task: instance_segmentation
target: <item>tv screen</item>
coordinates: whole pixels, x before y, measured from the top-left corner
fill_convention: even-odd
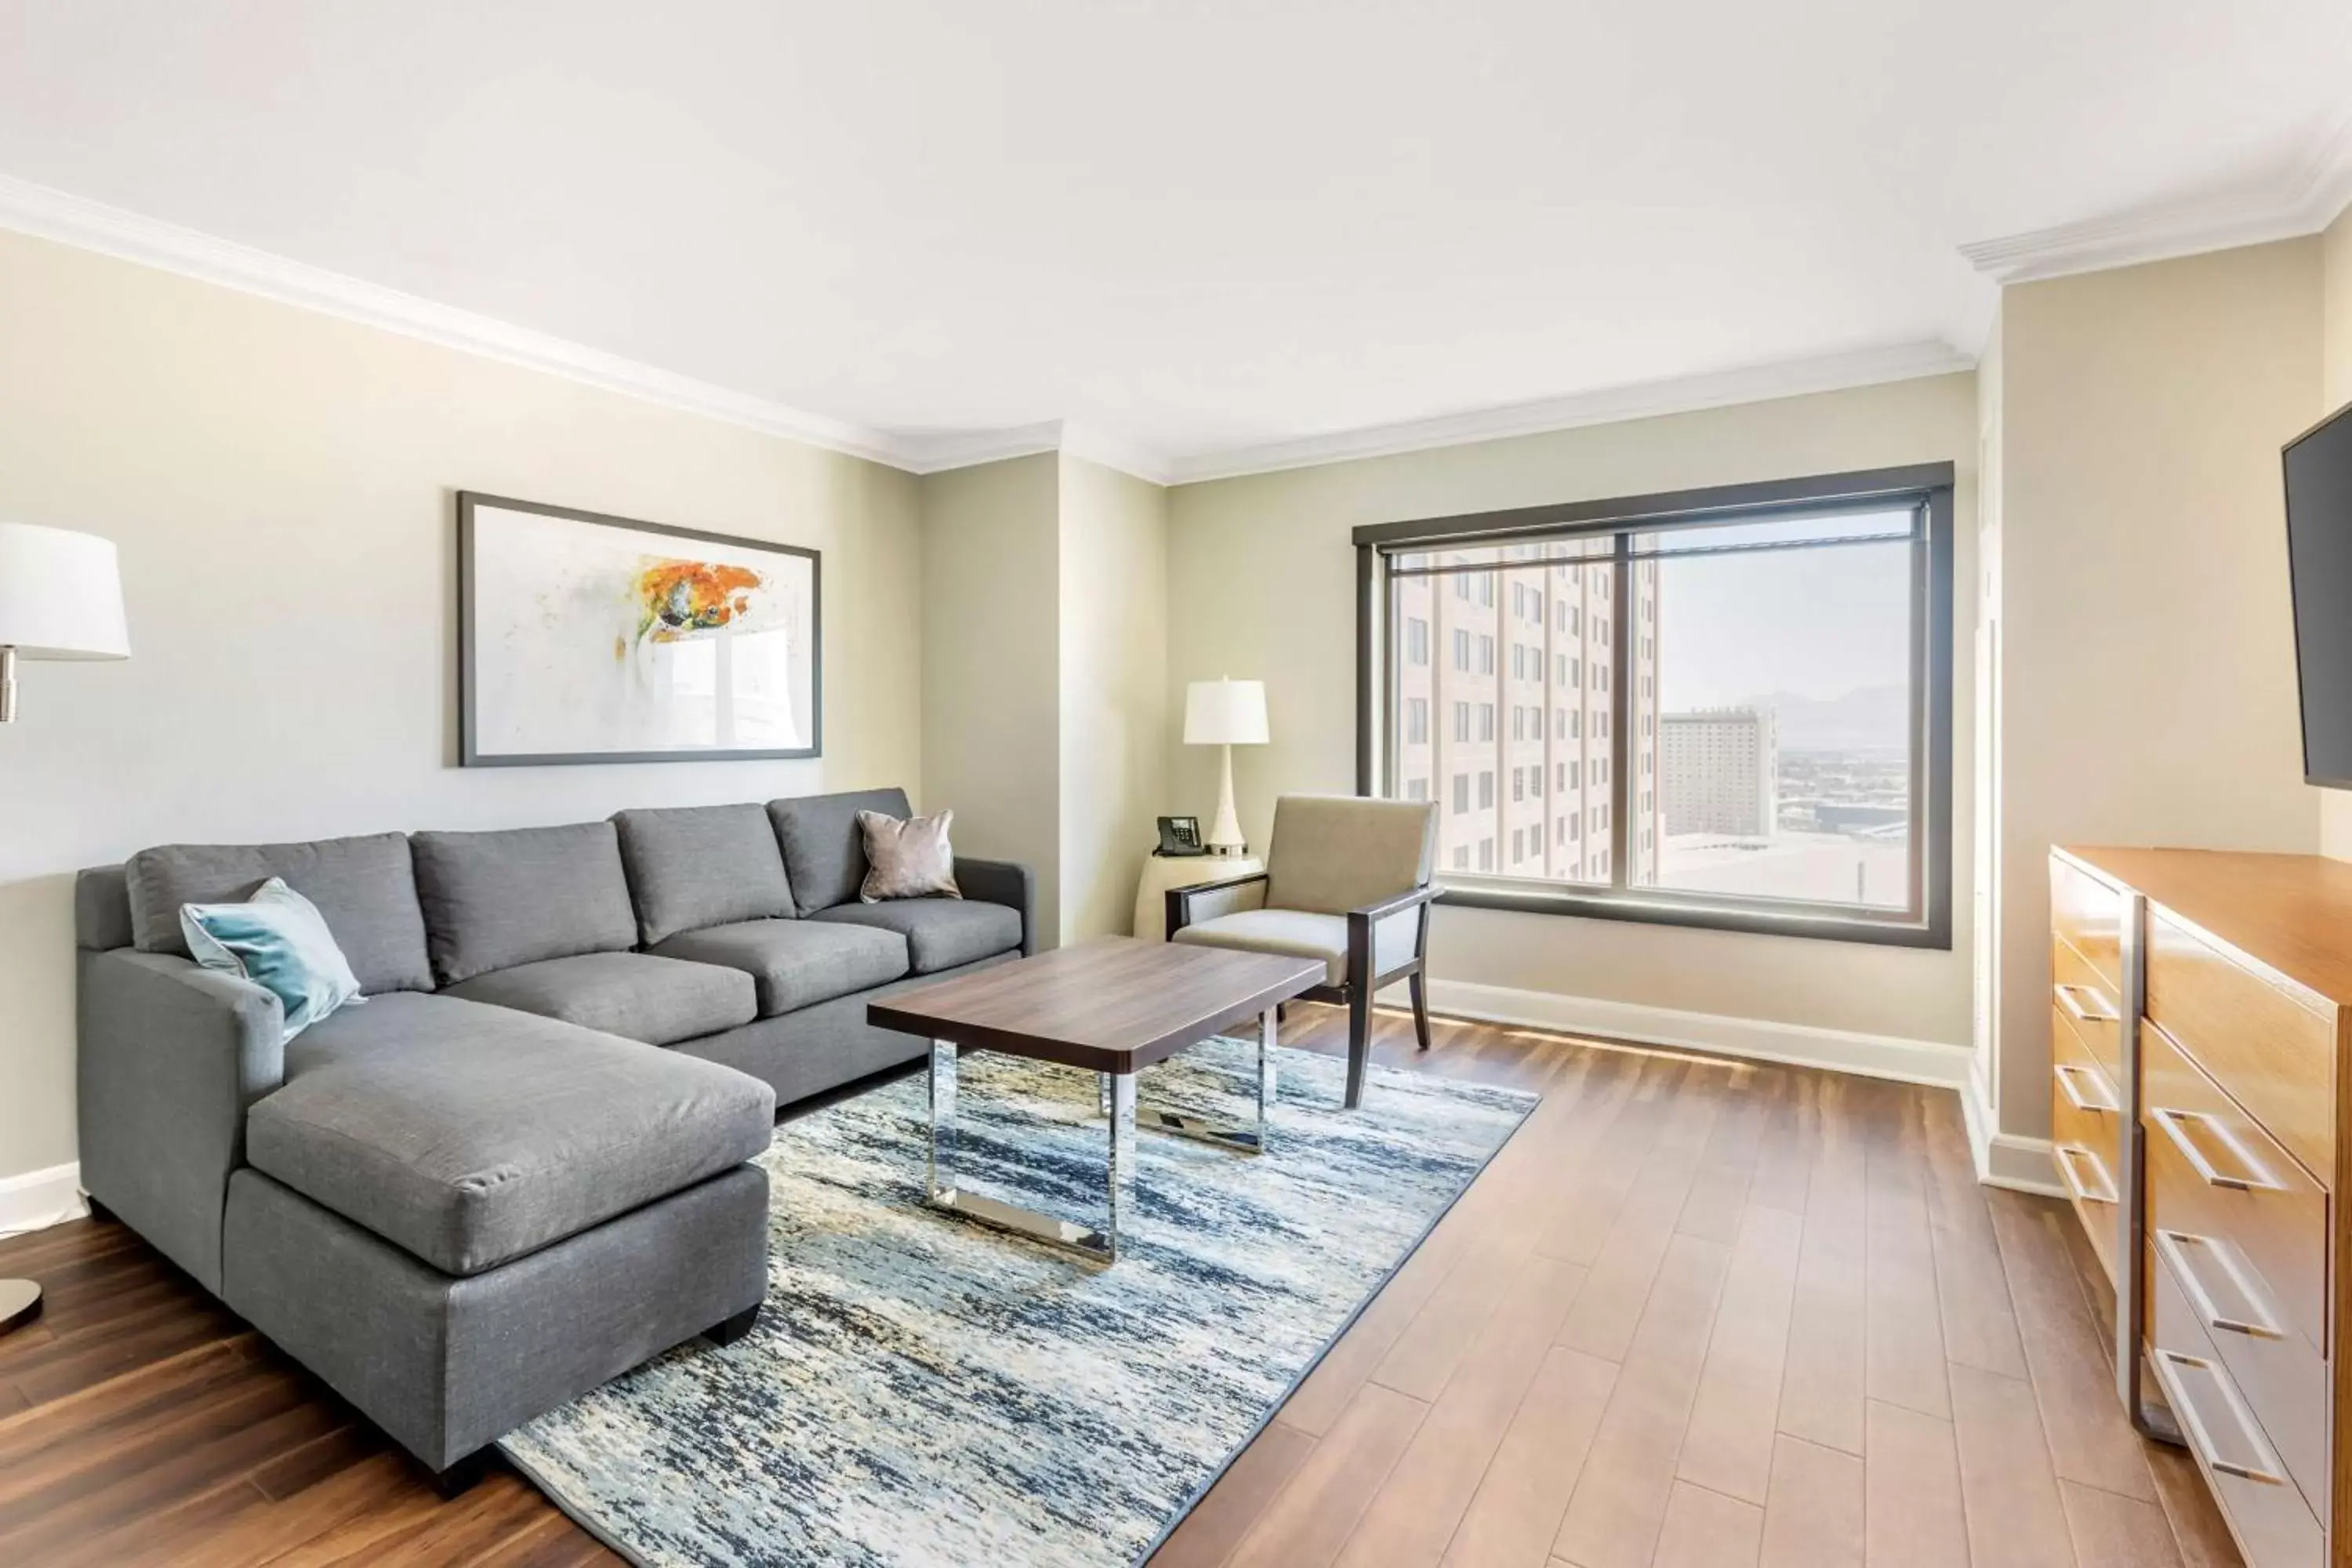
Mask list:
[[[2307,783],[2352,788],[2352,405],[2284,448],[2285,495],[2305,775]]]

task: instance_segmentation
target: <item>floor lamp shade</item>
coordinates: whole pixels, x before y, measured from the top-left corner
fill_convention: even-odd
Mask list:
[[[1264,685],[1261,681],[1227,679],[1190,682],[1187,692],[1184,740],[1187,744],[1214,744],[1221,748],[1221,787],[1218,809],[1206,842],[1211,850],[1237,855],[1245,847],[1238,820],[1234,794],[1231,755],[1233,744],[1267,744],[1269,734]]]
[[[0,522],[0,722],[16,718],[16,660],[117,659],[129,658],[130,651],[115,545],[94,535],[24,523]]]

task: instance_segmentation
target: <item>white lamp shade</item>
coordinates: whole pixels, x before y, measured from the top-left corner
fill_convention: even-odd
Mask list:
[[[1269,737],[1264,685],[1261,681],[1222,679],[1189,683],[1187,695],[1184,742],[1189,744],[1267,744]]]
[[[93,535],[24,523],[0,522],[0,647],[13,647],[23,658],[37,660],[125,658],[131,655],[114,543]]]

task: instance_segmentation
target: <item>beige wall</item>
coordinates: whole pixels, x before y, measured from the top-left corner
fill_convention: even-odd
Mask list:
[[[1163,809],[1168,745],[1167,605],[1167,489],[1090,461],[1065,457],[1060,464],[1060,937],[1064,942],[1129,931],[1140,865],[1153,844],[1150,820]]]
[[[279,839],[416,826],[478,827],[598,818],[623,805],[746,800],[917,779],[919,770],[915,481],[892,470],[79,250],[0,233],[0,517],[96,531],[120,543],[134,657],[128,664],[26,666],[22,721],[0,732],[0,1176],[73,1159],[70,872],[162,841]],[[454,489],[462,487],[812,546],[824,552],[825,756],[823,761],[464,770],[455,768]]]
[[[1021,861],[1033,869],[1045,944],[1060,931],[1060,458],[1046,453],[927,476],[920,482],[922,613],[922,810],[954,810],[953,839],[961,853]]]
[[[2301,778],[2278,447],[2314,418],[2320,390],[2320,241],[2309,238],[2010,288],[2003,298],[1998,395],[2000,413],[2000,582],[2002,859],[2000,1128],[2036,1137],[2047,1131],[2049,977],[2046,853],[2051,843],[2166,844],[2310,852],[2318,845],[2318,812]]]
[[[1245,831],[1262,845],[1276,793],[1352,790],[1354,784],[1355,565],[1349,532],[1357,524],[1929,461],[1954,461],[1959,479],[1957,628],[1971,626],[1978,415],[1973,375],[1960,374],[1191,486],[1172,491],[1170,534],[1170,677],[1171,696],[1188,680],[1225,675],[1267,681],[1272,745],[1235,750],[1236,785]],[[1970,730],[1956,724],[1956,951],[1937,952],[1451,908],[1438,912],[1430,953],[1434,978],[1960,1045],[1969,1040]],[[1214,756],[1176,745],[1171,708],[1172,799],[1205,816],[1215,800]],[[1956,667],[1957,714],[1971,712],[1965,628]]]
[[[2323,241],[2323,393],[2320,415],[2352,404],[2352,208],[2347,208],[2326,233]],[[2352,859],[2352,790],[2319,790],[2323,851],[2333,858]]]

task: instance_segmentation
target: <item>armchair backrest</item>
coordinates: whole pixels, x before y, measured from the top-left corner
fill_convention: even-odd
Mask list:
[[[1431,877],[1438,820],[1435,802],[1392,801],[1349,796],[1292,795],[1277,799],[1268,858],[1267,907],[1339,915],[1424,886]]]

